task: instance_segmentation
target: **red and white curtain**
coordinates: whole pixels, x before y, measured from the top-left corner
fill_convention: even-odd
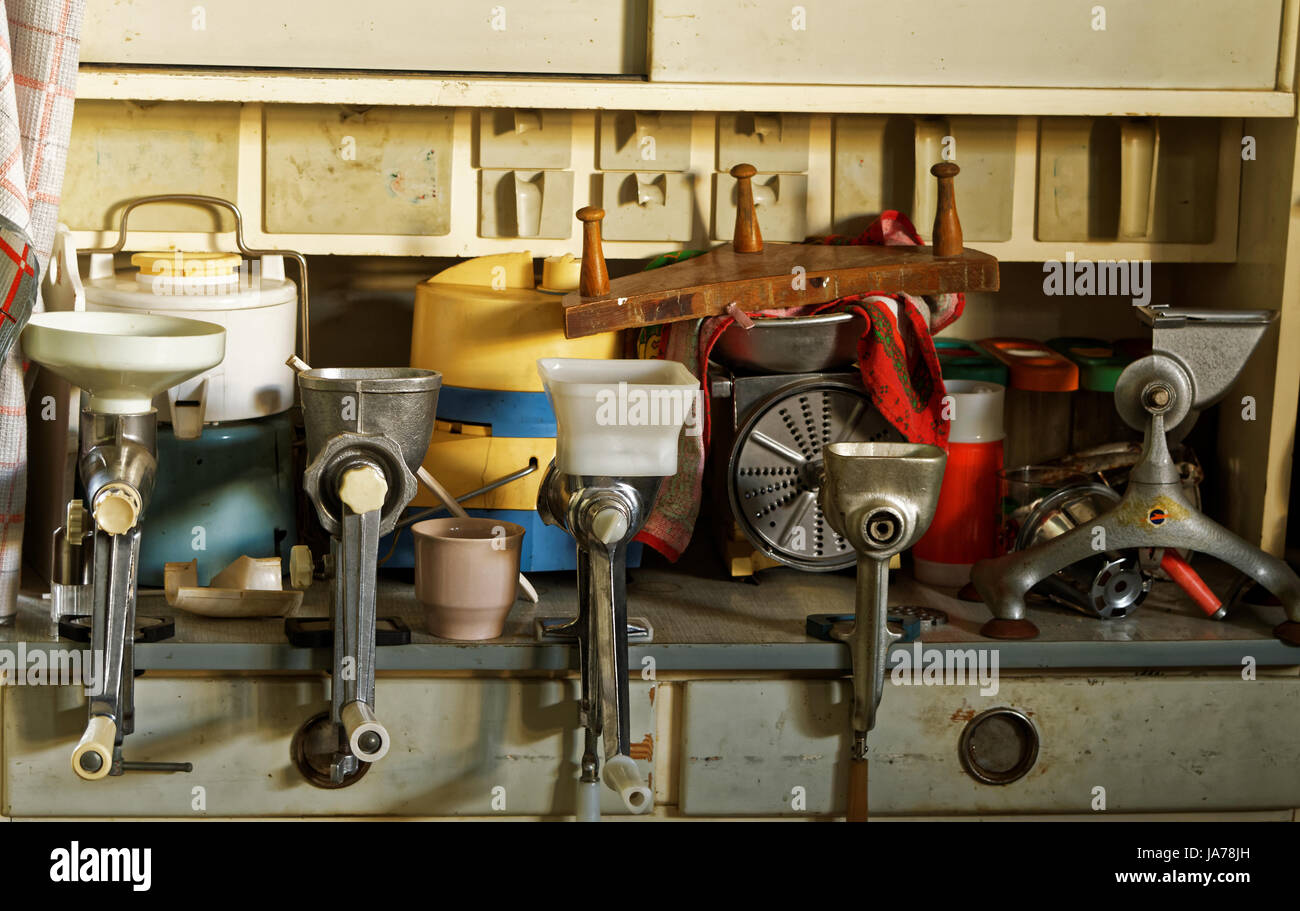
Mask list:
[[[84,0],[0,0],[0,135],[0,213],[26,231],[42,269],[47,266],[55,232],[72,120]],[[15,613],[19,583],[26,498],[27,463],[25,365],[17,345],[9,351],[0,370],[0,620]]]

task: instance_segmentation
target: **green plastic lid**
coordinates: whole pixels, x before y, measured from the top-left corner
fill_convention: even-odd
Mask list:
[[[946,337],[940,337],[933,339],[940,363],[942,377],[946,379],[982,381],[995,383],[1005,387],[1008,383],[1008,368],[989,355],[973,343],[965,339]]]
[[[1073,361],[1079,367],[1079,384],[1081,389],[1092,391],[1113,393],[1119,376],[1132,359],[1119,351],[1110,343],[1100,339],[1084,337],[1059,337],[1047,341],[1047,346]]]

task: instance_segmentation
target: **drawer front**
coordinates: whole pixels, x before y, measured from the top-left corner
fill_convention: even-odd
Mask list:
[[[478,72],[594,74],[645,74],[646,0],[610,4],[599,0],[532,0],[528,3],[458,2],[451,0],[391,0],[381,3],[357,3],[352,0],[317,0],[308,4],[286,0],[228,0],[206,4],[176,3],[165,0],[91,0],[87,3],[80,61],[90,63]]]
[[[1002,678],[997,694],[983,697],[977,687],[886,685],[876,729],[870,736],[870,810],[883,815],[1038,813],[1100,814],[1097,799],[1105,798],[1104,812],[1119,813],[1278,809],[1300,806],[1300,784],[1295,758],[1300,748],[1300,679],[1267,678],[1246,682],[1235,676],[1191,677]],[[689,815],[801,815],[843,813],[850,740],[850,685],[844,681],[693,681],[684,689],[679,806]],[[958,755],[962,734],[986,710],[1005,707],[1021,711],[1037,731],[1037,757],[1024,776],[1008,784],[984,784],[967,771]],[[1013,745],[993,721],[976,735],[977,749],[1005,757]],[[994,772],[1015,766],[1009,759]]]
[[[126,759],[193,762],[191,774],[131,773],[94,782],[80,781],[70,767],[70,754],[87,721],[81,690],[70,687],[0,687],[4,802],[0,816],[99,816],[572,815],[582,749],[582,732],[577,723],[578,681],[378,679],[376,711],[393,736],[391,752],[352,787],[326,791],[308,784],[290,760],[290,741],[300,724],[328,707],[328,682],[322,679],[160,678],[148,674],[136,682],[136,732],[126,740]],[[634,680],[631,690],[632,741],[644,775],[651,778],[655,731],[652,684]],[[623,813],[618,795],[602,787],[602,814]],[[201,792],[204,810],[194,806]]]
[[[450,231],[453,115],[448,109],[378,107],[359,112],[332,105],[279,105],[267,107],[264,116],[265,222],[268,232],[413,236],[444,235]]]
[[[1222,0],[1190,6],[1178,0],[1113,0],[1104,4],[1070,4],[1032,0],[916,0],[903,4],[862,4],[853,0],[816,0],[799,5],[777,0],[755,0],[740,13],[727,4],[702,4],[692,0],[656,0],[651,27],[651,79],[669,81],[903,85],[1273,89],[1278,58],[1282,0]]]

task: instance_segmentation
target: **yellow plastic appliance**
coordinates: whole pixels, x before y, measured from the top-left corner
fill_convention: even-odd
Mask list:
[[[443,380],[435,429],[424,466],[455,494],[476,490],[531,466],[545,467],[555,455],[555,420],[535,365],[543,357],[615,359],[622,354],[618,332],[573,339],[564,338],[560,296],[576,288],[581,261],[570,255],[545,260],[541,288],[535,286],[533,256],[525,251],[474,258],[450,267],[417,286],[412,335],[411,366],[441,371]],[[463,502],[469,513],[513,522],[526,528],[521,571],[573,569],[577,561],[570,537],[539,520],[535,507],[542,470],[537,471]],[[408,533],[385,545],[393,550],[385,566],[409,566],[414,561]],[[440,504],[423,489],[410,506],[420,511]]]

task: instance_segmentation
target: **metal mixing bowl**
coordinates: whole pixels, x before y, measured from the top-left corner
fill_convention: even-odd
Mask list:
[[[867,328],[865,319],[855,313],[838,312],[813,316],[782,318],[755,318],[753,328],[747,330],[734,323],[725,330],[713,348],[712,357],[722,363],[733,368],[757,372],[790,374],[822,371],[847,367],[853,364],[856,358],[858,341]]]

